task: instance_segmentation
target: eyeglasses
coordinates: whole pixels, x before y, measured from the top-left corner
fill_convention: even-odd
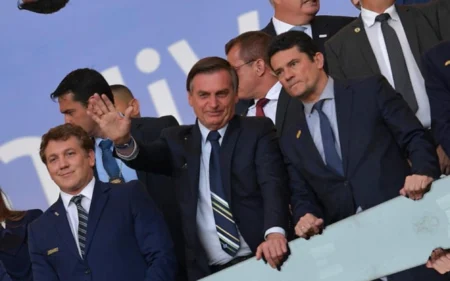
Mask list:
[[[253,59],[251,60],[250,60],[236,67],[233,68],[237,71],[243,66],[256,61],[257,60]]]

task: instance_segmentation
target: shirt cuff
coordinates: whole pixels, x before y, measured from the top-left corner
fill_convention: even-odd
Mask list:
[[[266,241],[268,235],[272,233],[279,233],[283,235],[284,236],[286,236],[285,233],[284,229],[280,227],[271,227],[273,228],[269,228],[265,233],[265,236],[264,237]]]
[[[119,152],[119,149],[116,148],[116,152],[117,156],[123,160],[128,161],[134,160],[137,156],[139,152],[139,148],[135,141],[133,137],[130,138],[132,138],[132,142],[129,148],[133,148],[132,153],[128,155],[124,155]]]

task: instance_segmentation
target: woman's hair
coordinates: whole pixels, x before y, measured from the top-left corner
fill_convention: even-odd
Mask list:
[[[26,212],[24,211],[15,211],[11,210],[9,205],[10,205],[6,196],[6,195],[0,187],[0,221],[8,220],[13,221],[18,221],[22,219],[25,216]]]

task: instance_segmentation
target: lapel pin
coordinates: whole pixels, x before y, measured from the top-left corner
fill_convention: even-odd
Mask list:
[[[57,247],[52,249],[51,249],[47,251],[47,254],[48,256],[53,254],[59,251],[59,248]]]
[[[327,38],[328,35],[326,34],[321,34],[320,33],[319,38]]]
[[[444,65],[447,66],[449,66],[450,64],[450,60],[447,60]]]
[[[358,27],[356,27],[354,30],[355,33],[358,33],[362,30]]]
[[[54,214],[57,216],[59,216],[59,213],[55,211]]]
[[[299,139],[301,135],[301,130],[298,130],[297,135],[296,133],[296,138]]]

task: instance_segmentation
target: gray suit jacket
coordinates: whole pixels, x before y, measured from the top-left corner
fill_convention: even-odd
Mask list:
[[[345,79],[369,76],[381,73],[364,28],[364,24],[360,16],[357,19],[345,27],[339,32],[325,43],[326,57],[330,74],[334,77],[341,79]],[[439,31],[435,30],[434,26],[419,7],[411,6],[397,6],[397,11],[400,17],[413,54],[418,65],[421,70],[421,55],[440,41]],[[427,14],[431,15],[432,9],[428,6]],[[437,6],[434,2],[434,10]]]

